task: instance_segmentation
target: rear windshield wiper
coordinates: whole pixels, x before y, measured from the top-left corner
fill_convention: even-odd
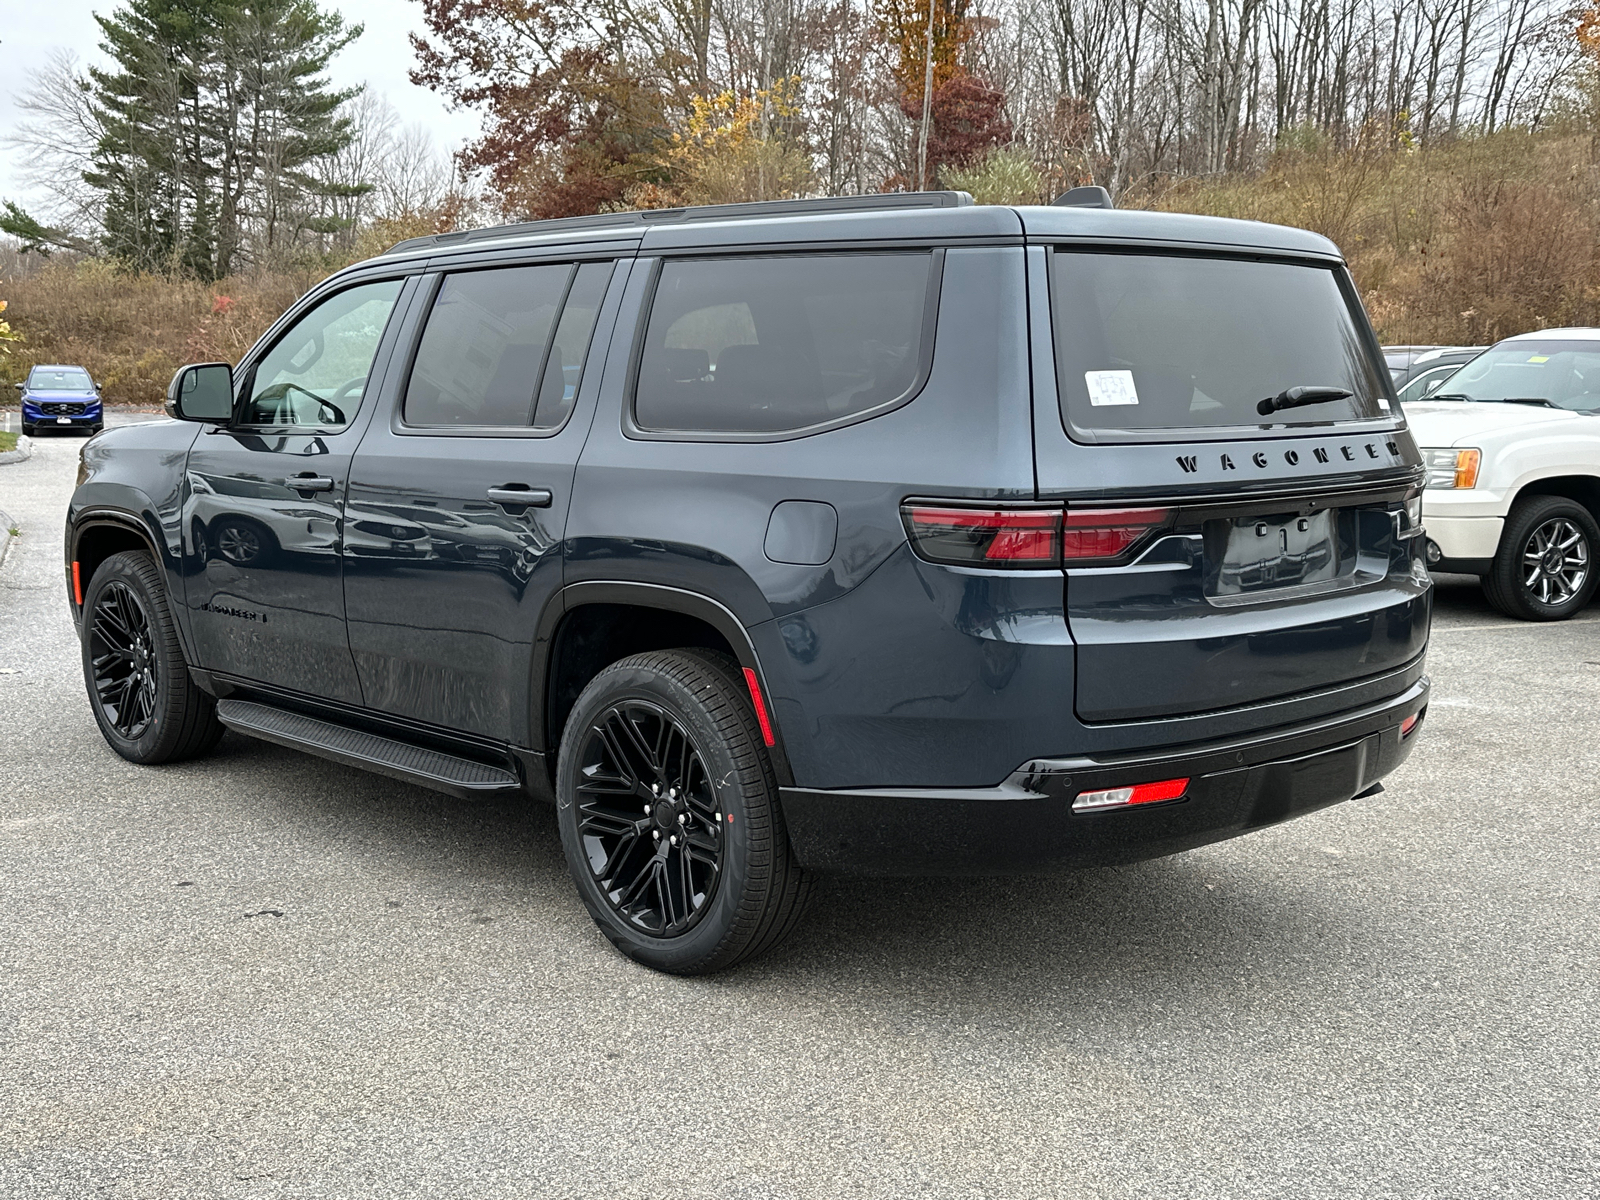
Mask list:
[[[1346,389],[1327,386],[1296,386],[1284,390],[1274,397],[1261,400],[1257,406],[1258,413],[1265,416],[1283,409],[1350,398],[1354,393]]]

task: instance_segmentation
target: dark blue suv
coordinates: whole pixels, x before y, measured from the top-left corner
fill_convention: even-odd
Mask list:
[[[794,925],[817,873],[999,873],[1127,862],[1188,849],[1368,793],[1407,756],[1429,697],[1424,662],[1432,594],[1419,552],[1421,463],[1345,265],[1326,239],[1264,224],[1088,207],[977,207],[961,194],[935,193],[611,215],[423,237],[336,275],[302,299],[240,363],[187,366],[172,381],[168,421],[118,429],[87,444],[68,520],[67,569],[91,705],[110,745],[137,763],[204,754],[227,728],[465,798],[520,792],[552,800],[578,893],[611,941],[638,961],[679,974],[716,970],[772,945]]]
[[[70,365],[39,365],[32,368],[26,381],[15,385],[21,394],[21,421],[23,434],[33,436],[41,429],[80,429],[93,433],[103,429],[103,410],[99,390],[86,368]]]

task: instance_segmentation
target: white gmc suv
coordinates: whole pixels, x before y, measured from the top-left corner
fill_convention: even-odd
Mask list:
[[[1571,328],[1529,333],[1501,341],[1448,378],[1426,401],[1407,403],[1405,415],[1428,466],[1423,510],[1429,570],[1478,574],[1490,602],[1503,613],[1528,620],[1560,620],[1581,610],[1595,592],[1600,535],[1600,328]]]

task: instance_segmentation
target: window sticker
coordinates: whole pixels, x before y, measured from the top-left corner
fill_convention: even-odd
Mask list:
[[[1530,363],[1543,363],[1549,360],[1549,355],[1535,355],[1526,360]]]
[[[1139,401],[1132,370],[1103,370],[1084,372],[1091,405],[1098,406],[1137,405]]]

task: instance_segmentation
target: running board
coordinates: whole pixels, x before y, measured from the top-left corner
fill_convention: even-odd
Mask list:
[[[457,797],[469,799],[497,796],[520,791],[520,780],[508,770],[388,738],[277,707],[243,700],[224,699],[217,702],[217,718],[227,727],[244,734]]]

